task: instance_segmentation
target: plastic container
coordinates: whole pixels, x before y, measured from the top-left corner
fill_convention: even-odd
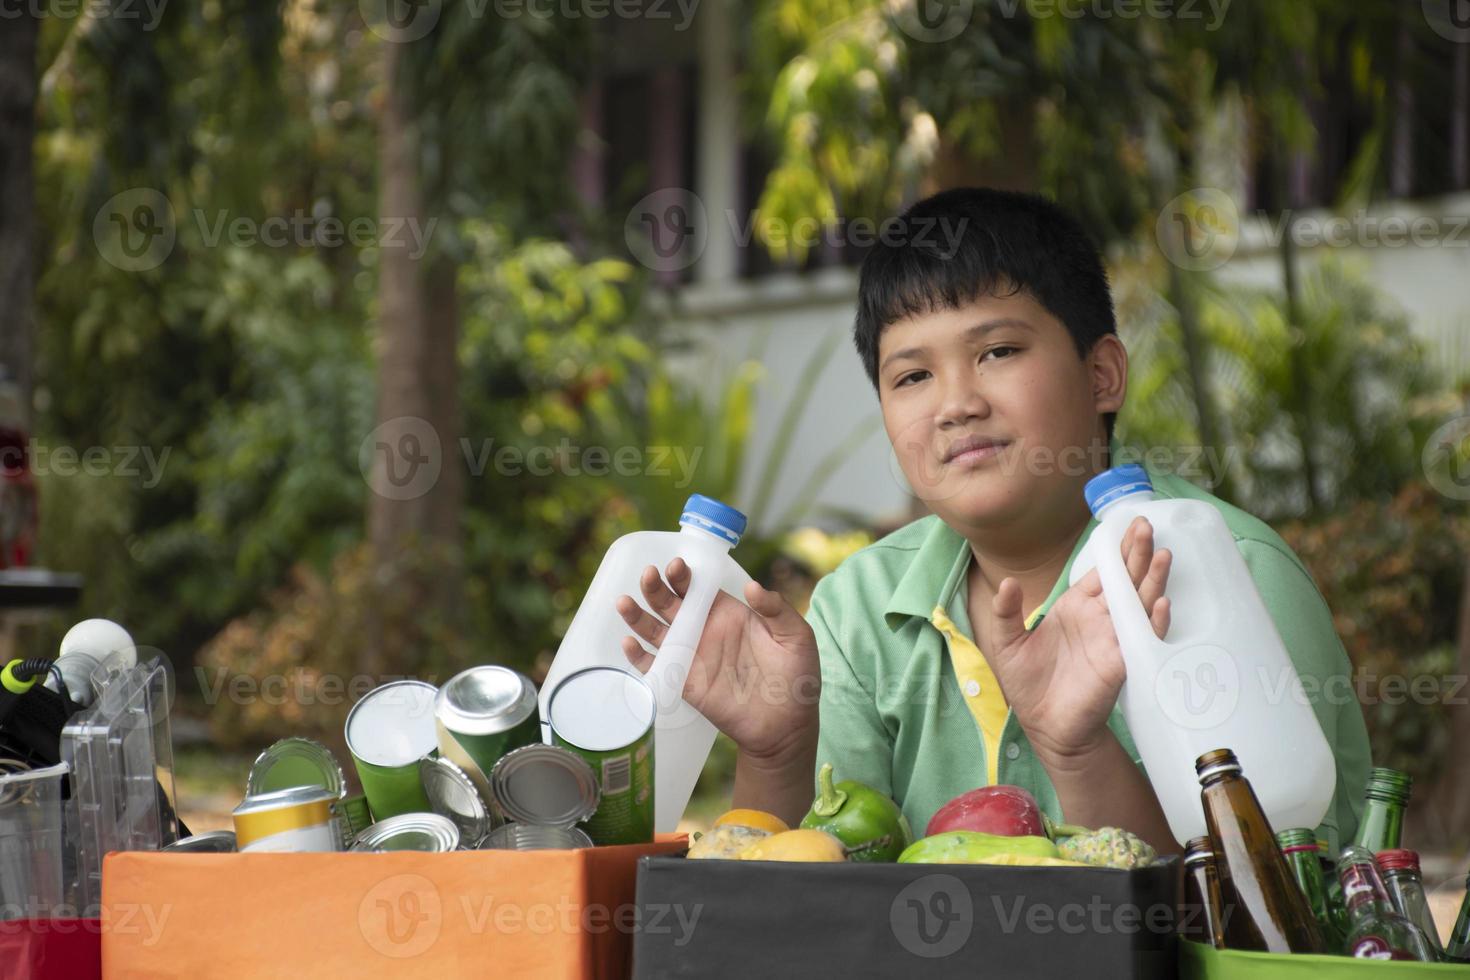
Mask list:
[[[1123,466],[1102,473],[1087,484],[1087,500],[1099,523],[1071,568],[1071,584],[1097,566],[1128,674],[1118,704],[1177,841],[1184,841],[1207,833],[1193,764],[1198,756],[1213,749],[1233,749],[1273,827],[1318,827],[1328,809],[1336,782],[1333,756],[1286,649],[1221,513],[1207,501],[1155,498],[1150,479],[1140,466]],[[1156,637],[1123,562],[1120,546],[1128,525],[1140,515],[1153,525],[1155,547],[1170,549],[1173,557],[1166,593],[1171,603],[1171,626],[1165,638]]]
[[[75,903],[87,915],[100,905],[103,858],[111,851],[157,850],[179,839],[175,804],[171,734],[168,720],[169,677],[161,658],[145,664],[119,667],[104,677],[93,675],[98,695],[93,706],[73,716],[61,733],[62,760],[71,767],[72,798],[68,817],[77,863]]]
[[[63,763],[47,768],[0,776],[0,920],[29,919],[47,919],[62,916],[66,898],[65,863],[65,816],[62,803],[62,787],[69,767]]]
[[[651,563],[663,573],[672,558],[682,557],[691,569],[691,582],[677,614],[657,652],[654,665],[646,675],[659,705],[655,734],[655,832],[668,833],[675,831],[717,734],[714,726],[682,698],[682,690],[710,608],[721,589],[744,603],[744,585],[752,580],[728,553],[738,543],[747,523],[744,514],[718,501],[696,494],[687,500],[678,531],[641,531],[622,536],[609,548],[563,640],[539,695],[543,740],[550,744],[549,697],[563,679],[578,670],[598,666],[629,667],[619,641],[632,633],[615,608],[617,597],[628,594],[647,610],[638,582],[643,571]]]

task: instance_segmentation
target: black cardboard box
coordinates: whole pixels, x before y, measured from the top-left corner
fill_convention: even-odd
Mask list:
[[[1026,978],[1175,978],[1178,859],[1131,872],[1089,868],[1051,868],[962,865],[785,863],[655,857],[640,859],[637,886],[641,926],[634,939],[633,975],[641,980],[690,977],[825,977]]]

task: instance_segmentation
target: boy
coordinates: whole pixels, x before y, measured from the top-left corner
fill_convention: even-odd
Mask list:
[[[1115,703],[1126,672],[1095,569],[1068,589],[1070,564],[1094,527],[1082,490],[1088,479],[1111,465],[1113,422],[1124,401],[1128,367],[1100,254],[1076,222],[1042,197],[983,189],[956,189],[917,203],[900,218],[912,237],[878,244],[862,263],[855,338],[903,474],[932,512],[855,554],[816,585],[806,620],[777,595],[751,584],[745,606],[722,594],[712,610],[684,696],[739,746],[734,804],[771,811],[795,825],[812,802],[814,765],[831,761],[839,778],[860,780],[894,796],[918,835],[944,802],[979,785],[1009,783],[1029,789],[1054,821],[1129,829],[1165,853],[1179,851]],[[1351,669],[1325,603],[1301,562],[1267,525],[1177,476],[1152,472],[1157,495],[1206,500],[1221,510],[1299,672],[1312,691]],[[1370,760],[1361,707],[1317,698],[1313,707],[1337,759],[1336,795],[1318,834],[1335,852],[1355,832]],[[1168,552],[1153,548],[1151,527],[1139,518],[1122,542],[1125,563],[1158,635],[1169,629]],[[688,568],[676,559],[664,578],[650,565],[639,584],[656,618],[623,596],[618,608],[635,633],[656,647],[688,581]],[[633,665],[645,670],[651,659],[630,636],[623,645]]]

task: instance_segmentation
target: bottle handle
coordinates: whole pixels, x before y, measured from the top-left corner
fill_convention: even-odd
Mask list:
[[[1096,556],[1096,564],[1114,626],[1121,638],[1121,626],[1134,635],[1141,637],[1154,646],[1168,645],[1155,632],[1126,568],[1121,552],[1122,536],[1116,528],[1104,524],[1099,526],[1099,532],[1107,528],[1105,537],[1100,543],[1099,552]]]

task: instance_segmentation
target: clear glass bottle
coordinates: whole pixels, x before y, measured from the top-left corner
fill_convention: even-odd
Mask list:
[[[1467,875],[1465,883],[1467,890],[1445,951],[1445,957],[1449,962],[1470,963],[1470,875]]]
[[[1347,954],[1356,958],[1431,961],[1436,959],[1434,951],[1420,928],[1395,910],[1382,881],[1372,854],[1360,847],[1352,845],[1344,849],[1338,864],[1338,872],[1343,888],[1351,923],[1347,939]]]
[[[1391,849],[1377,853],[1376,860],[1387,892],[1396,911],[1418,926],[1434,949],[1437,958],[1443,958],[1444,951],[1424,892],[1418,852],[1406,849]]]
[[[1325,953],[1325,942],[1311,908],[1295,880],[1276,841],[1263,810],[1231,749],[1216,749],[1195,760],[1206,824],[1215,848],[1217,868],[1219,872],[1222,909],[1230,909],[1228,920],[1223,923],[1227,948],[1283,953]]]

